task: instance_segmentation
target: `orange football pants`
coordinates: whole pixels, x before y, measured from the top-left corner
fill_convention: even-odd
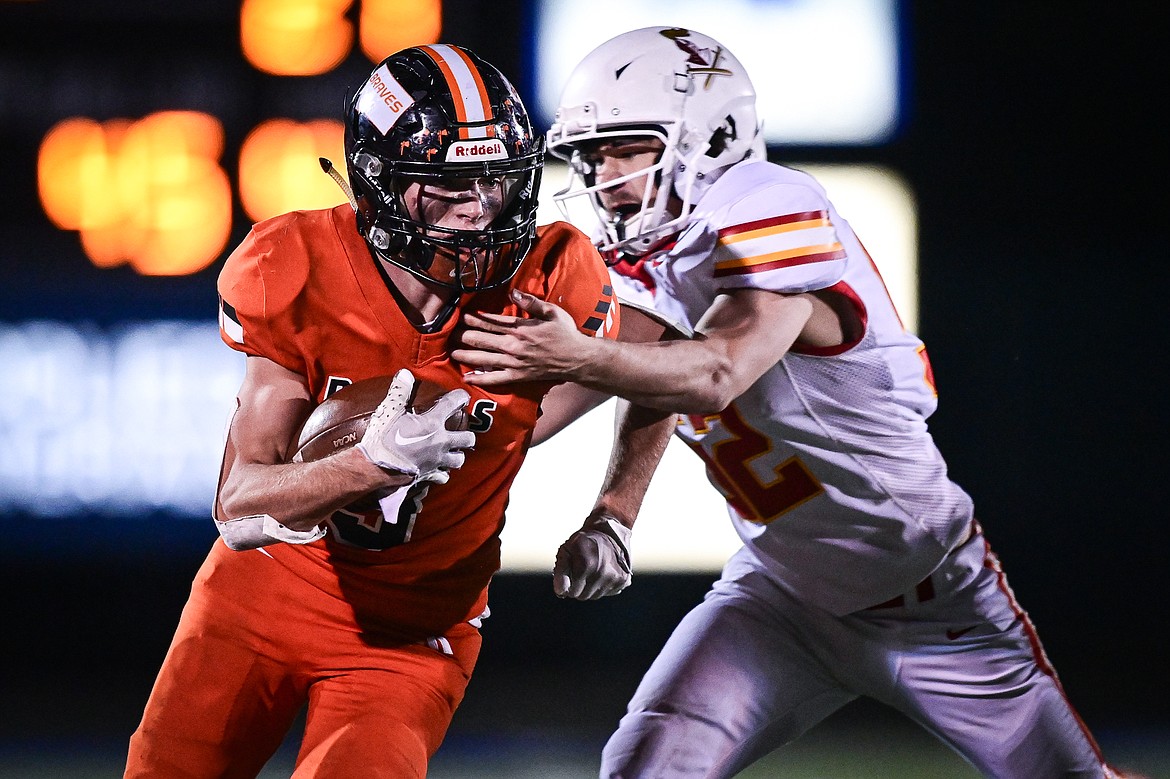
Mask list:
[[[361,633],[348,604],[292,574],[261,550],[231,552],[218,540],[200,570],[136,732],[131,737],[125,777],[205,778],[210,777],[255,777],[279,747],[299,712],[307,702],[306,725],[293,777],[425,777],[429,757],[438,749],[464,692],[479,653],[481,634],[470,624],[460,624],[446,634],[450,656],[424,644],[371,641]]]

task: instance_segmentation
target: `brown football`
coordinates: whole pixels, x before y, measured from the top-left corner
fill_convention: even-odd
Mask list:
[[[394,376],[380,376],[355,382],[337,391],[317,406],[303,424],[298,435],[294,462],[312,462],[354,445],[362,438],[372,414],[385,397]],[[416,412],[426,411],[443,394],[449,390],[431,382],[419,380],[409,407]],[[466,429],[467,421],[466,408],[446,422],[448,430]]]

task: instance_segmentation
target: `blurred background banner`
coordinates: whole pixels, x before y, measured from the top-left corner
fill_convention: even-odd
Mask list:
[[[761,2],[757,0],[722,0],[716,13],[706,0],[663,0],[631,3],[624,0],[598,0],[587,4],[550,1],[535,3],[535,72],[541,74],[534,89],[536,115],[550,125],[562,88],[575,65],[597,45],[627,30],[665,24],[697,28],[734,52],[751,77],[757,92],[757,111],[769,144],[868,145],[889,141],[897,131],[902,114],[901,62],[907,46],[896,0],[819,0],[815,2]]]
[[[14,301],[11,324],[0,330],[0,364],[11,365],[17,395],[3,419],[4,431],[23,446],[0,457],[0,508],[48,517],[105,515],[110,532],[139,537],[118,518],[144,509],[207,522],[225,424],[241,375],[243,358],[219,347],[211,318],[214,273],[252,222],[294,209],[329,207],[345,201],[341,189],[319,170],[318,157],[327,157],[344,171],[339,97],[312,103],[331,74],[352,73],[405,45],[438,40],[442,30],[442,3],[249,0],[235,9],[204,10],[203,20],[238,23],[238,51],[229,56],[170,40],[171,59],[187,62],[149,103],[113,93],[61,103],[62,116],[29,116],[23,127],[36,148],[36,218],[76,241],[50,260],[57,268],[39,299]],[[534,3],[520,11],[506,59],[533,64],[516,72],[516,81],[532,85],[534,115],[542,133],[551,122],[560,88],[575,63],[596,44],[624,30],[666,17],[704,29],[737,52],[757,79],[763,125],[770,142],[869,147],[892,139],[903,111],[898,64],[906,55],[897,5],[890,0],[837,0],[821,3],[729,2],[714,17],[705,3]],[[578,516],[588,509],[605,470],[612,405],[549,443],[520,478],[510,510],[504,556],[504,571],[542,571]],[[650,497],[646,514],[669,519],[643,523],[638,564],[643,570],[716,571],[738,544],[716,491],[688,489],[705,479],[701,463],[676,442]],[[853,217],[879,263],[908,326],[917,328],[917,221],[912,191],[896,170],[873,164],[805,165],[832,189],[838,209]],[[149,55],[149,45],[127,28],[125,45],[91,62],[84,72],[114,79],[123,58]],[[549,197],[566,183],[566,167],[554,160],[543,185],[542,221],[564,218]],[[62,312],[55,297],[62,280],[84,273],[72,310]],[[51,95],[77,88],[76,75],[62,75],[47,86]],[[189,12],[176,12],[147,37],[166,36],[164,24],[191,21]],[[265,109],[250,107],[240,86],[250,80]],[[569,458],[581,463],[570,486],[558,477]],[[23,12],[46,23],[55,11],[47,4]],[[88,4],[84,16],[104,24],[106,17]],[[806,70],[817,78],[768,78]],[[552,504],[562,507],[560,521],[549,521]]]
[[[117,0],[0,0],[0,524],[0,580],[8,594],[0,658],[8,664],[0,716],[0,775],[112,775],[149,690],[195,570],[216,534],[208,516],[226,427],[244,360],[218,341],[215,280],[226,256],[255,222],[288,210],[334,206],[345,197],[316,163],[324,155],[343,170],[340,118],[345,97],[380,59],[402,47],[441,40],[471,48],[512,77],[544,132],[569,69],[593,46],[621,31],[654,24],[689,25],[720,40],[745,63],[759,93],[770,158],[816,174],[872,254],[906,323],[928,343],[941,396],[932,427],[956,480],[973,495],[981,520],[1082,716],[1108,743],[1156,774],[1170,739],[1170,675],[1146,632],[1168,613],[1162,601],[1167,410],[1160,381],[1166,352],[1156,324],[1166,266],[1166,222],[1158,210],[1167,153],[1148,108],[1166,69],[1151,10],[998,1],[960,7],[894,0],[698,1],[214,0],[193,3]],[[480,667],[435,768],[437,775],[588,775],[630,692],[675,622],[697,601],[738,543],[698,458],[672,442],[639,522],[634,588],[600,604],[565,603],[552,597],[549,573],[555,551],[592,503],[605,468],[613,408],[608,403],[532,452],[515,485]],[[861,703],[825,725],[809,744],[844,757],[836,776],[911,776],[905,765],[869,761],[879,723],[907,738],[921,775],[957,776],[957,759],[889,714]],[[564,167],[550,160],[542,191],[541,222],[564,218],[549,198],[565,181]],[[767,770],[801,774],[802,746]]]

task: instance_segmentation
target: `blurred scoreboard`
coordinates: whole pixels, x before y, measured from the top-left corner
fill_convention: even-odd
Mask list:
[[[0,213],[0,356],[9,388],[0,415],[0,518],[33,515],[49,533],[53,517],[99,517],[114,532],[131,516],[159,512],[180,520],[208,521],[227,423],[243,373],[243,357],[221,344],[215,321],[217,268],[253,222],[290,210],[336,206],[345,196],[316,162],[326,156],[344,171],[340,106],[376,61],[406,45],[443,40],[472,48],[510,75],[527,99],[539,132],[548,128],[563,78],[588,48],[624,30],[663,22],[691,25],[729,45],[753,75],[771,150],[809,150],[810,164],[797,164],[818,176],[871,251],[908,326],[915,327],[917,311],[917,229],[913,194],[896,171],[874,164],[818,164],[817,148],[872,147],[892,139],[901,123],[904,46],[896,0],[822,0],[817,3],[648,1],[447,3],[436,0],[212,0],[197,4],[98,0],[84,4],[0,3],[0,140],[23,153],[0,158],[0,172],[10,184]],[[533,451],[515,485],[504,536],[505,570],[546,570],[558,545],[590,509],[605,470],[612,424],[610,402]],[[703,464],[679,443],[672,443],[648,497],[640,524],[637,566],[645,570],[715,570],[737,545],[719,495],[704,483]],[[549,197],[566,182],[564,167],[550,162],[542,188],[541,222],[563,218]],[[784,73],[814,71],[816,78],[794,81]]]

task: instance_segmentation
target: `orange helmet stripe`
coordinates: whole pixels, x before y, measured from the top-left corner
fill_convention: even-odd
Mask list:
[[[461,123],[485,122],[493,118],[490,102],[479,70],[463,50],[444,44],[418,46],[439,66],[453,97],[457,121]],[[459,139],[494,137],[494,125],[480,128],[458,128]]]

